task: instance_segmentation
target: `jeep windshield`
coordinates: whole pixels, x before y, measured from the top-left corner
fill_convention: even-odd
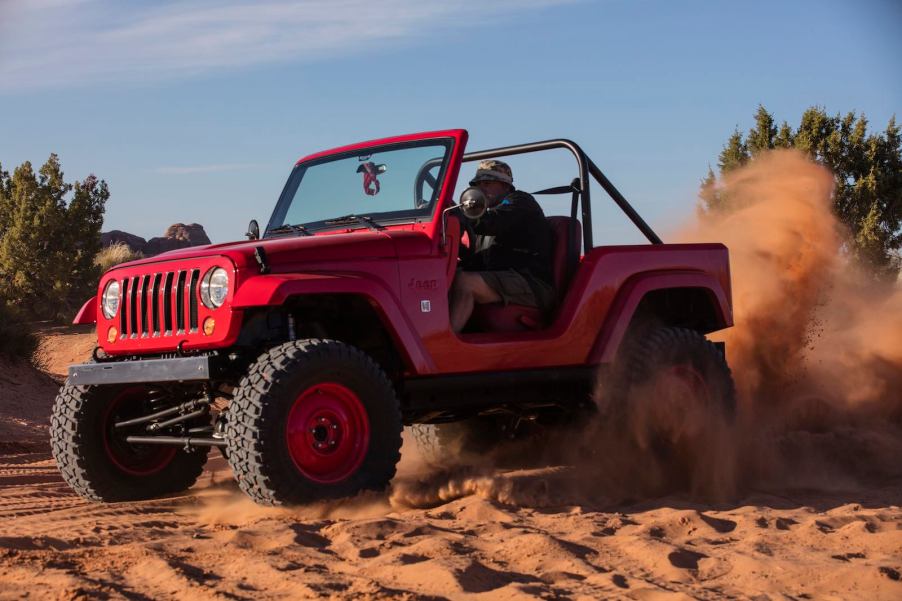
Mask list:
[[[334,155],[302,163],[294,168],[267,227],[265,235],[302,235],[321,230],[351,227],[377,229],[387,224],[430,221],[445,178],[453,141],[446,139],[414,142],[375,147],[353,152]]]

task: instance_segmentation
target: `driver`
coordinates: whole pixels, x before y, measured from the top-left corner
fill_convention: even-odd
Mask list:
[[[545,312],[553,307],[556,297],[552,284],[552,259],[553,233],[540,206],[530,194],[514,189],[511,168],[500,160],[486,160],[479,163],[476,173],[470,184],[479,188],[485,196],[487,209],[484,215],[473,223],[477,240],[470,240],[470,247],[474,252],[465,257],[452,285],[450,314],[452,330],[460,333],[472,314],[475,304],[494,303],[498,302],[535,307]]]

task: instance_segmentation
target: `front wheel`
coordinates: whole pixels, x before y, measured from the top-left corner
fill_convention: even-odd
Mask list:
[[[240,383],[230,408],[226,434],[228,459],[241,489],[257,502],[266,505],[295,504],[317,499],[347,496],[366,489],[382,490],[393,477],[400,454],[402,424],[399,404],[392,385],[377,364],[360,350],[338,341],[309,339],[289,342],[277,346],[260,356]]]
[[[116,424],[151,412],[149,389],[141,385],[109,386],[76,386],[66,383],[57,396],[52,411],[50,432],[53,456],[64,479],[75,492],[90,500],[110,502],[115,501],[141,500],[182,491],[192,486],[203,470],[209,449],[184,450],[177,447],[128,443],[125,438],[131,434],[142,434],[141,428],[117,428]]]

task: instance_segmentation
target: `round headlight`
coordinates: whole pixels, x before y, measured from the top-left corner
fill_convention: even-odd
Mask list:
[[[120,283],[116,280],[110,280],[105,287],[102,296],[102,310],[104,315],[107,319],[111,319],[115,317],[118,311],[120,302]]]
[[[229,281],[228,272],[224,269],[220,267],[215,267],[206,273],[201,283],[201,300],[206,307],[213,309],[220,307],[224,303],[227,296]]]

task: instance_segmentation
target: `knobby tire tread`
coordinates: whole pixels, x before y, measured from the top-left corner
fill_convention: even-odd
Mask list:
[[[325,339],[304,339],[278,345],[263,353],[251,366],[240,382],[230,407],[227,427],[228,459],[240,488],[256,502],[265,505],[295,504],[316,499],[342,497],[364,490],[380,490],[386,487],[394,475],[400,456],[402,421],[400,406],[392,384],[376,362],[357,348],[338,341]],[[353,366],[374,385],[378,407],[366,407],[371,423],[375,417],[384,420],[381,436],[371,424],[370,448],[361,467],[345,481],[335,484],[321,484],[306,479],[289,462],[274,460],[285,454],[283,440],[274,433],[285,425],[280,421],[284,408],[279,406],[280,399],[274,397],[293,375],[312,366],[329,362]]]
[[[210,449],[199,449],[188,453],[180,451],[162,472],[148,476],[133,476],[116,472],[109,463],[103,463],[106,457],[93,448],[98,442],[91,412],[99,409],[89,404],[102,402],[103,392],[96,387],[74,386],[67,381],[56,397],[51,415],[50,434],[52,454],[65,481],[76,493],[87,499],[100,502],[111,502],[147,499],[183,491],[191,487],[202,473]]]
[[[721,397],[723,410],[726,417],[732,419],[736,410],[735,387],[731,371],[724,356],[715,344],[696,331],[687,328],[673,327],[661,327],[649,331],[645,335],[629,342],[625,355],[626,384],[629,385],[646,380],[653,370],[660,366],[660,358],[675,354],[680,351],[689,353],[691,357],[703,361],[711,361],[711,366],[718,370],[723,378],[722,384],[725,388],[725,394]]]

